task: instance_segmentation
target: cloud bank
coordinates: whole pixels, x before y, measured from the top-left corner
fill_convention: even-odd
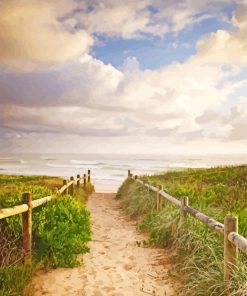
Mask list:
[[[197,44],[197,51],[183,63],[171,61],[171,64],[155,70],[141,70],[135,57],[129,56],[120,68],[105,64],[98,58],[93,57],[92,48],[100,34],[106,35],[110,38],[137,39],[152,35],[164,37],[169,33],[177,34],[184,29],[190,29],[194,24],[217,15],[224,20],[222,8],[231,1],[179,1],[175,4],[171,1],[127,1],[123,3],[116,1],[24,1],[11,1],[3,0],[0,5],[0,88],[1,128],[0,133],[1,151],[7,151],[54,152],[58,151],[65,152],[158,152],[185,151],[216,152],[227,146],[226,152],[243,152],[247,140],[246,127],[247,59],[247,4],[243,2],[239,3],[230,21],[231,29],[222,29],[201,37]]]

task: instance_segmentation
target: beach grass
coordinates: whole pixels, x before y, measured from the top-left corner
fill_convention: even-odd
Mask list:
[[[138,228],[149,232],[149,240],[144,244],[159,245],[176,250],[176,255],[171,258],[175,265],[181,282],[180,295],[196,296],[223,295],[236,295],[240,296],[247,295],[247,257],[241,254],[233,280],[227,283],[223,281],[223,238],[198,221],[188,216],[183,226],[179,225],[179,209],[167,201],[163,201],[163,206],[160,211],[156,211],[156,194],[131,179],[127,179],[119,189],[117,196],[121,201],[123,208],[133,217],[139,218]],[[225,215],[235,215],[239,217],[239,233],[247,238],[247,165],[202,169],[189,169],[177,171],[170,171],[163,174],[148,176],[141,176],[140,179],[156,186],[161,184],[166,191],[178,199],[182,196],[188,196],[190,205],[195,208],[223,223]]]
[[[90,216],[85,206],[85,201],[87,197],[93,190],[93,186],[88,184],[84,191],[82,188],[76,190],[73,197],[68,195],[62,196],[57,196],[55,191],[62,186],[62,179],[57,177],[35,176],[0,175],[0,208],[11,207],[22,203],[22,192],[31,192],[34,200],[51,194],[55,198],[46,204],[33,210],[32,221],[33,260],[31,265],[23,265],[23,253],[21,241],[21,218],[19,214],[15,216],[0,220],[0,230],[1,234],[0,243],[0,296],[19,295],[31,293],[31,287],[27,288],[30,281],[35,271],[40,268],[74,267],[80,264],[75,254],[88,252],[87,242],[90,240],[91,233],[90,226]]]

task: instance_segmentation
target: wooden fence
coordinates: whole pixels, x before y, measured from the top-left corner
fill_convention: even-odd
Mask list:
[[[29,193],[23,193],[22,198],[23,204],[15,206],[11,208],[6,208],[0,209],[0,220],[9,217],[20,214],[22,214],[22,242],[24,254],[24,260],[27,264],[31,262],[32,254],[32,210],[37,207],[41,206],[56,197],[56,195],[52,196],[47,196],[36,200],[32,200],[32,195]],[[73,197],[75,186],[78,190],[82,181],[85,188],[88,181],[90,183],[91,178],[89,169],[86,175],[85,173],[82,177],[78,174],[76,178],[70,176],[70,180],[63,180],[63,186],[58,190],[57,190],[56,194],[61,195],[69,194]]]
[[[139,179],[135,176],[128,170],[128,177],[132,179],[141,184],[147,188],[157,193],[156,206],[157,210],[161,210],[161,199],[163,198],[167,200],[176,206],[180,208],[180,223],[183,223],[184,219],[185,219],[187,214],[198,220],[212,229],[218,233],[224,236],[224,280],[229,281],[232,277],[235,269],[237,265],[238,257],[238,249],[247,255],[247,239],[242,236],[238,234],[238,221],[237,217],[231,216],[226,216],[223,224],[201,212],[189,206],[189,198],[186,196],[182,196],[180,200],[172,196],[163,190],[162,186],[155,187]]]

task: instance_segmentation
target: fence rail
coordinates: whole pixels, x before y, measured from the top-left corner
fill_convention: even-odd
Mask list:
[[[185,219],[186,214],[188,214],[214,230],[219,234],[224,236],[224,278],[227,282],[232,278],[234,271],[237,265],[238,255],[238,249],[247,255],[247,239],[239,234],[237,233],[238,229],[238,221],[236,217],[226,216],[223,224],[211,217],[189,206],[189,197],[183,197],[179,200],[169,194],[163,190],[161,186],[156,187],[145,182],[132,174],[130,170],[128,170],[128,177],[132,179],[141,184],[147,188],[157,193],[156,209],[157,207],[158,211],[161,207],[161,197],[169,201],[178,207],[180,207],[180,223]]]
[[[24,253],[24,258],[25,262],[31,262],[32,242],[32,210],[43,205],[47,203],[57,196],[47,196],[36,200],[32,200],[32,195],[29,193],[23,193],[23,204],[19,205],[13,207],[0,209],[0,220],[6,218],[20,214],[22,214],[22,242]],[[91,173],[89,169],[87,173],[81,177],[78,173],[77,178],[71,177],[70,181],[66,180],[63,180],[63,186],[55,192],[60,195],[64,194],[69,194],[73,196],[74,192],[74,187],[79,188],[82,181],[83,181],[83,187],[85,188],[87,183],[90,183],[91,179]]]

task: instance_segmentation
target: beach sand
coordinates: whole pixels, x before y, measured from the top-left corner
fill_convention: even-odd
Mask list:
[[[172,296],[176,295],[173,288],[175,283],[168,275],[168,270],[173,267],[169,262],[166,250],[157,248],[145,248],[140,246],[140,242],[146,239],[145,235],[141,234],[136,231],[136,222],[128,218],[120,208],[119,201],[114,199],[115,193],[95,193],[89,198],[87,206],[91,213],[93,225],[92,224],[93,237],[90,243],[90,253],[83,255],[83,264],[80,268],[67,269],[61,268],[47,272],[43,271],[39,271],[33,279],[34,293],[35,296],[48,295],[59,296],[68,295],[77,296],[75,295],[98,296],[104,295],[121,296],[137,296],[141,295]]]

